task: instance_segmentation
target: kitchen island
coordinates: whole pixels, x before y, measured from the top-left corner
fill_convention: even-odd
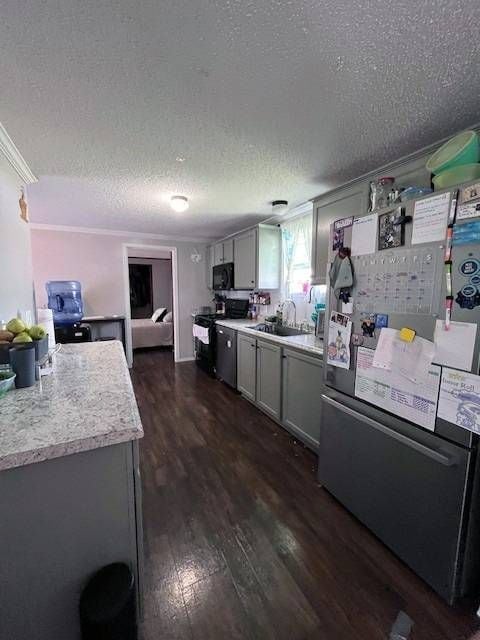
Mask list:
[[[2,552],[0,566],[0,638],[78,640],[80,636],[78,605],[80,593],[92,573],[110,562],[125,561],[134,572],[137,590],[137,604],[141,602],[142,566],[142,532],[138,440],[144,435],[121,343],[114,341],[64,345],[56,356],[54,371],[31,388],[12,391],[0,400],[0,541]]]

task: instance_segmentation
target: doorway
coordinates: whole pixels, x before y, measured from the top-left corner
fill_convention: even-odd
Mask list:
[[[174,361],[179,360],[178,330],[178,294],[177,249],[173,247],[125,243],[123,247],[124,283],[126,318],[126,348],[128,365],[132,367],[135,349],[173,347]]]

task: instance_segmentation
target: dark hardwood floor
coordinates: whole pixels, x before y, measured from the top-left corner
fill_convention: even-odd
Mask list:
[[[142,626],[143,640],[218,640],[222,639],[301,640],[379,640],[404,638],[406,632],[391,632],[400,611],[414,622],[408,640],[464,640],[473,638],[479,626],[472,606],[450,608],[316,482],[316,457],[232,390],[198,370],[193,362],[173,366],[172,353],[150,352],[136,355],[132,377],[145,431],[141,446],[146,562],[146,588],[145,619]]]

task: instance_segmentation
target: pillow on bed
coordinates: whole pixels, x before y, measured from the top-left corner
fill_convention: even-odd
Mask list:
[[[170,312],[167,312],[163,318],[163,322],[167,323],[171,323],[173,320],[173,314],[170,310]]]
[[[156,323],[157,322],[161,322],[166,314],[167,314],[167,309],[165,308],[159,308],[154,311],[154,312],[151,317],[152,322]]]

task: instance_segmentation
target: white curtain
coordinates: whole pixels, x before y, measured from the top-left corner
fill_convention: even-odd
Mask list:
[[[303,255],[303,261],[309,265],[311,264],[312,224],[312,215],[311,213],[297,217],[280,225],[282,229],[283,259],[283,272],[282,293],[284,298],[288,298],[292,296],[291,286],[295,269],[298,265],[299,261],[299,248],[301,248]]]

